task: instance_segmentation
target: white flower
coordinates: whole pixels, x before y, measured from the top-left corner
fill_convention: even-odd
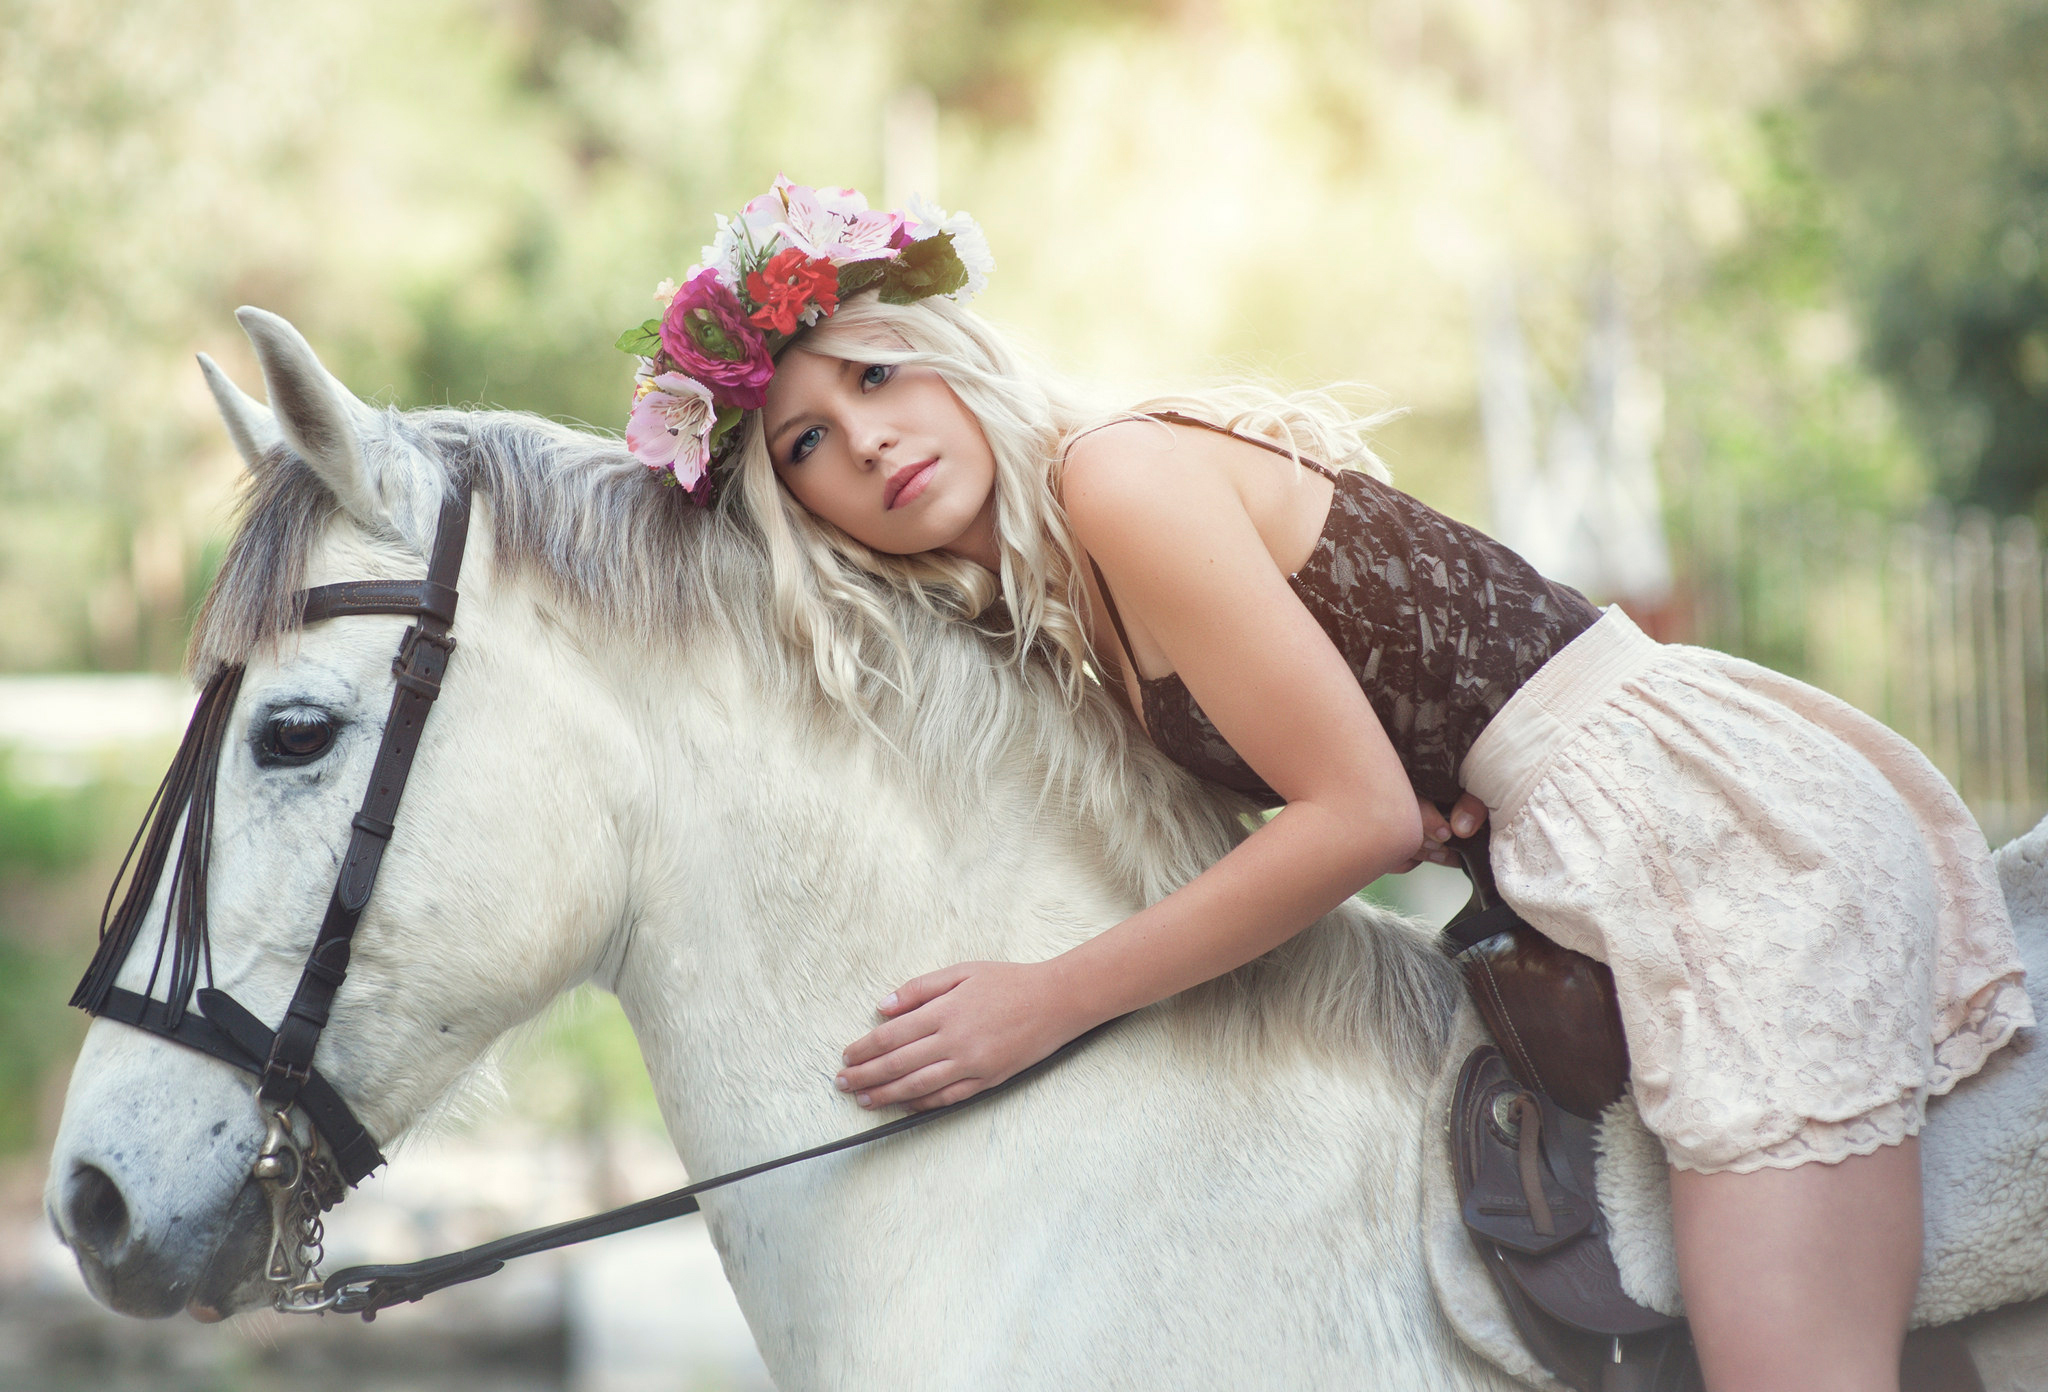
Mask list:
[[[995,267],[994,259],[985,235],[975,220],[965,213],[956,213],[942,223],[941,229],[951,236],[954,249],[959,256],[967,272],[966,284],[947,298],[963,302],[980,295]]]
[[[924,240],[943,232],[951,238],[954,250],[960,258],[967,273],[967,279],[962,288],[946,297],[962,302],[974,298],[984,289],[995,264],[985,234],[973,218],[964,212],[948,214],[920,194],[912,194],[907,210],[912,240]]]
[[[913,193],[910,197],[906,211],[906,220],[909,226],[909,234],[913,240],[926,240],[941,230],[947,215],[920,193]]]
[[[700,251],[702,265],[714,268],[721,283],[737,297],[743,296],[745,273],[767,259],[776,237],[776,227],[783,215],[780,198],[771,193],[751,200],[738,216],[717,215],[714,241]]]

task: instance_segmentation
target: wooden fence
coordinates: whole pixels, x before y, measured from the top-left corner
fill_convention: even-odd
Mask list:
[[[1728,509],[1695,513],[1689,535],[1678,537],[1684,585],[1671,616],[1673,632],[1800,677],[1876,716],[1915,742],[1958,788],[1993,845],[2029,829],[2048,812],[2048,579],[2040,537],[2030,521],[1937,510],[1906,524],[1824,509],[1766,513]]]

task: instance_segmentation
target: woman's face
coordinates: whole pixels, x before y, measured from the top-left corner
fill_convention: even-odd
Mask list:
[[[995,460],[979,424],[935,369],[921,365],[869,364],[793,349],[782,356],[766,394],[763,417],[768,453],[781,480],[808,510],[876,551],[900,555],[946,549],[992,565]]]

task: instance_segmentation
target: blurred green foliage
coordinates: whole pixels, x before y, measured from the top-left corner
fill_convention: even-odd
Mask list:
[[[29,785],[15,775],[12,753],[0,747],[0,1156],[16,1153],[35,1143],[39,1106],[47,1073],[73,1049],[80,1028],[66,1006],[72,960],[61,944],[24,921],[28,888],[79,870],[100,845],[102,820],[109,802],[105,785],[92,782],[79,787],[48,788]]]
[[[658,1105],[632,1030],[615,998],[591,986],[582,986],[556,1002],[535,1027],[522,1033],[507,1051],[502,1070],[520,1110],[531,1118],[560,1131],[588,1131],[619,1120],[657,1130],[663,1125]]]
[[[73,1032],[62,1028],[66,989],[52,955],[14,940],[11,935],[0,935],[0,1157],[24,1151],[40,1139],[37,1133],[40,1097],[47,1073],[74,1047]]]
[[[1681,533],[1738,499],[1764,511],[1824,500],[1854,509],[1899,514],[1923,498],[1928,485],[1921,455],[1887,388],[1864,361],[1861,311],[1846,280],[1829,184],[1811,159],[1808,115],[1796,107],[1759,113],[1747,149],[1731,164],[1747,221],[1742,237],[1704,263],[1695,296],[1677,308],[1666,366],[1668,482]]]
[[[1568,388],[1586,315],[1576,287],[1611,271],[1625,291],[1646,360],[1666,383],[1666,467],[1678,504],[1711,491],[1844,495],[1898,509],[1936,485],[2018,508],[2039,490],[2034,417],[2048,354],[2039,333],[2039,184],[2038,2],[1942,7],[1899,0],[1846,0],[1821,16],[1793,0],[1733,0],[1716,7],[1410,0],[968,0],[365,0],[347,7],[279,8],[245,0],[4,0],[0,69],[0,320],[0,606],[0,671],[172,666],[238,473],[189,358],[201,348],[255,386],[230,311],[245,301],[286,313],[362,395],[398,404],[499,403],[616,428],[628,366],[604,345],[645,312],[648,289],[691,264],[711,224],[776,172],[884,193],[884,117],[908,88],[935,99],[939,200],[983,219],[1001,266],[984,307],[1111,396],[1246,370],[1290,384],[1363,380],[1413,412],[1385,441],[1404,485],[1482,522],[1473,352],[1474,291],[1505,268],[1527,286],[1533,348]]]
[[[1869,359],[1904,406],[1939,489],[1953,500],[2048,519],[2048,179],[2048,6],[2037,0],[1980,0],[1965,6],[1920,0],[1870,0],[1862,40],[1818,76],[1805,103],[1814,162],[1835,210],[1836,248],[1869,336]]]
[[[81,787],[37,787],[14,777],[15,754],[0,746],[0,876],[26,872],[47,875],[78,865],[96,846],[105,799],[100,785],[89,783]]]

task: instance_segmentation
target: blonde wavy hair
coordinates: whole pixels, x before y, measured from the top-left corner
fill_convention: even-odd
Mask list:
[[[999,574],[940,551],[898,556],[873,550],[805,508],[780,481],[766,447],[760,411],[749,412],[721,508],[742,510],[758,529],[770,563],[775,620],[786,638],[809,650],[824,694],[866,724],[882,691],[915,701],[918,680],[910,649],[891,613],[891,590],[940,615],[979,624],[1020,665],[1039,657],[1051,664],[1071,706],[1082,701],[1093,660],[1081,615],[1087,606],[1081,556],[1059,498],[1066,451],[1075,438],[1105,424],[1170,410],[1275,443],[1290,453],[1389,480],[1388,470],[1367,443],[1371,430],[1401,412],[1387,409],[1360,416],[1328,390],[1287,393],[1242,381],[1112,409],[1009,343],[992,323],[941,297],[892,306],[870,292],[851,298],[791,347],[860,363],[923,364],[933,367],[977,420],[994,456]]]

